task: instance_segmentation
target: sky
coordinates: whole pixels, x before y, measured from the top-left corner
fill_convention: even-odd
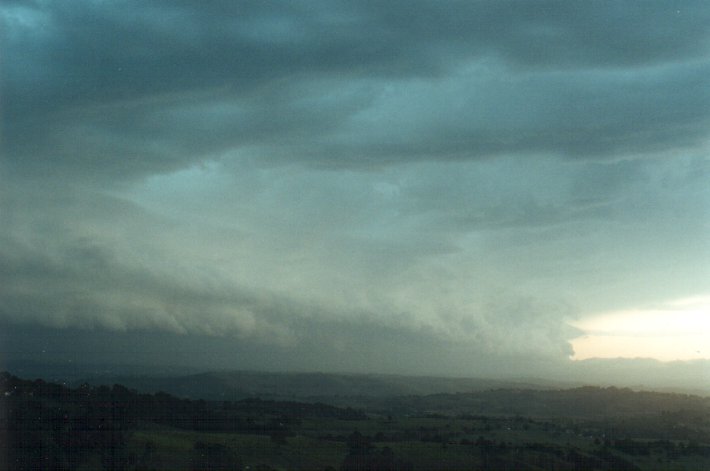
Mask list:
[[[701,368],[710,362],[710,184],[710,5],[704,1],[589,2],[585,1],[303,1],[1,1],[0,13],[0,353],[11,358],[196,365],[202,367],[472,375],[552,375],[617,357]]]

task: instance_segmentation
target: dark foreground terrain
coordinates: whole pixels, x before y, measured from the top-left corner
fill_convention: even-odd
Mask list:
[[[0,376],[0,465],[4,469],[210,469],[407,470],[521,469],[528,470],[710,469],[710,399],[695,396],[630,391],[626,389],[588,387],[565,390],[504,389],[466,393],[350,399],[334,397],[332,403],[250,398],[231,401],[185,400],[165,393],[139,393],[119,385],[69,387],[40,380],[28,381],[3,372]]]

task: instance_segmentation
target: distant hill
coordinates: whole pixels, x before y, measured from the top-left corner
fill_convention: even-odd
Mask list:
[[[179,366],[167,366],[163,365],[157,366],[129,364],[96,364],[57,360],[58,361],[43,361],[21,360],[15,360],[4,362],[0,367],[20,377],[27,378],[40,378],[44,380],[62,383],[81,384],[87,378],[111,378],[121,376],[137,376],[161,378],[166,377],[176,377],[199,373],[205,370]]]
[[[38,378],[76,385],[86,382],[93,384],[125,384],[138,390],[148,392],[165,391],[182,397],[224,400],[258,396],[277,399],[309,399],[328,398],[329,403],[345,403],[334,399],[348,397],[379,397],[462,393],[498,389],[568,389],[587,385],[625,387],[637,390],[691,394],[710,397],[710,360],[665,362],[649,359],[592,359],[569,362],[563,370],[540,373],[541,377],[487,379],[464,377],[412,376],[374,373],[368,374],[308,372],[273,372],[238,370],[204,372],[206,370],[180,366],[83,363],[76,361],[7,361],[1,366],[16,375],[27,378]]]
[[[187,398],[211,400],[236,400],[248,397],[257,397],[277,399],[307,399],[318,400],[348,397],[383,397],[423,395],[442,393],[452,394],[505,388],[520,389],[552,389],[572,386],[568,384],[545,382],[538,383],[469,378],[450,378],[415,376],[315,373],[281,373],[242,371],[229,371],[165,377],[144,376],[113,376],[103,375],[84,378],[80,381],[96,385],[117,383],[142,392],[156,392],[161,391]]]
[[[582,381],[589,384],[625,387],[636,389],[686,393],[706,396],[710,396],[710,360],[703,359],[665,362],[648,358],[593,358],[571,362],[573,366],[567,369],[566,378],[572,381]]]
[[[127,376],[123,377],[98,377],[74,386],[80,390],[88,388],[127,388],[137,394],[165,393],[185,400],[230,401],[288,401],[327,404],[331,406],[354,407],[379,415],[418,416],[438,415],[451,416],[520,416],[544,418],[618,419],[666,414],[676,420],[685,415],[692,421],[710,420],[710,398],[686,394],[637,391],[627,388],[589,386],[565,388],[553,385],[542,386],[538,384],[464,378],[413,377],[392,375],[360,375],[313,373],[278,373],[239,371],[205,373],[174,377]],[[44,384],[39,378],[35,384]]]

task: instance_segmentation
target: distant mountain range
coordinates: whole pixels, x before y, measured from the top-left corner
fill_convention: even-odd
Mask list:
[[[710,415],[710,397],[631,390],[627,388],[585,386],[561,388],[559,384],[546,384],[464,378],[416,377],[392,375],[373,375],[306,373],[279,373],[240,371],[222,371],[170,377],[130,376],[104,376],[87,379],[88,383],[69,385],[77,390],[133,390],[139,393],[165,393],[185,399],[233,402],[254,401],[330,404],[329,406],[352,407],[379,415],[416,416],[520,416],[544,418],[564,418],[593,419],[655,416],[662,413],[676,420],[693,420]],[[43,381],[25,381],[29,385],[43,385]]]
[[[707,384],[710,373],[708,362],[688,362],[675,365],[648,360],[590,360],[577,363],[577,374],[569,376],[568,381],[554,381],[536,378],[514,379],[497,379],[391,375],[387,374],[354,374],[311,372],[215,371],[207,372],[177,367],[121,365],[80,365],[71,363],[51,364],[28,362],[7,365],[7,369],[16,375],[27,378],[42,378],[75,386],[85,382],[94,385],[121,384],[141,392],[165,392],[184,398],[212,400],[237,400],[249,397],[256,397],[284,400],[318,400],[335,404],[358,405],[354,398],[376,398],[468,393],[492,390],[555,390],[577,388],[584,385],[629,387],[633,389],[710,396],[710,389]],[[605,374],[616,381],[602,380]]]
[[[300,373],[280,373],[241,371],[223,371],[180,376],[95,376],[81,379],[91,384],[110,384],[117,383],[144,392],[164,391],[185,398],[213,400],[236,400],[248,397],[258,397],[276,399],[309,399],[318,400],[341,397],[367,397],[420,396],[441,393],[451,394],[496,389],[550,389],[571,386],[566,384],[547,382],[524,382],[469,378],[457,378],[364,374]]]

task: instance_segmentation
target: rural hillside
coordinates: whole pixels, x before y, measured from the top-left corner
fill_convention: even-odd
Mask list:
[[[165,393],[140,393],[122,385],[69,387],[41,380],[23,380],[5,372],[0,375],[0,455],[3,469],[87,469],[324,470],[429,470],[512,469],[535,470],[581,469],[615,470],[707,469],[710,464],[710,399],[695,396],[631,391],[627,389],[586,387],[564,390],[501,389],[465,393],[386,397],[369,396],[370,403],[360,408],[297,400],[276,400],[254,397],[231,401],[190,400]]]

